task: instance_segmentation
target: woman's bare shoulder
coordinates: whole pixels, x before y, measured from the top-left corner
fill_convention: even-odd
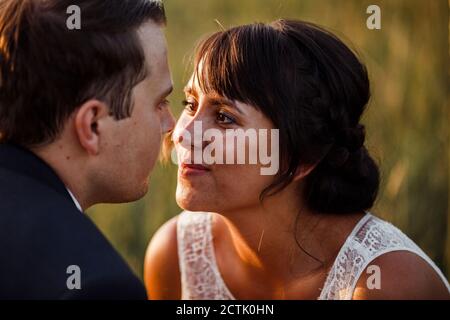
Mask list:
[[[354,292],[353,299],[376,300],[406,300],[419,299],[423,300],[446,299],[450,299],[450,295],[448,290],[442,280],[434,269],[422,258],[416,254],[405,251],[396,251],[384,254],[372,261],[364,271],[359,279]]]
[[[177,226],[179,215],[178,215],[168,221],[155,233],[148,246],[146,253],[144,267],[144,279],[148,294],[150,299],[158,300],[163,299],[181,299],[181,280],[179,268],[177,234]]]

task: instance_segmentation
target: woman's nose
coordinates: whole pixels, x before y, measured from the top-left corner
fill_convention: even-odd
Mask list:
[[[204,131],[208,129],[208,122],[201,117],[196,117],[188,118],[182,116],[179,120],[175,127],[174,132],[172,136],[172,140],[175,144],[179,144],[185,148],[191,149],[192,148],[198,148],[202,149],[206,146],[207,142],[203,141]]]
[[[188,120],[183,117],[183,115],[182,115],[176,124],[174,130],[172,134],[172,142],[176,145],[180,145],[184,147],[185,148],[190,148],[190,133],[188,129],[189,128],[189,124]]]

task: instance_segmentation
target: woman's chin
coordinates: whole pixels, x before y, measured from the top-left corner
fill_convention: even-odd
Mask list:
[[[184,210],[189,211],[206,211],[205,209],[206,207],[197,201],[190,200],[186,199],[178,199],[178,197],[176,201],[178,205],[178,206]]]
[[[212,207],[209,203],[211,201],[207,201],[204,197],[199,194],[190,192],[191,193],[185,194],[187,193],[180,193],[177,191],[176,197],[176,201],[179,207],[183,209],[183,210],[192,211],[211,211]]]

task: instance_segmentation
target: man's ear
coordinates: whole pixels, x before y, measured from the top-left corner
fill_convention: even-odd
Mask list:
[[[99,120],[109,116],[109,110],[105,103],[94,99],[93,100],[89,100],[80,106],[75,115],[74,124],[76,133],[81,146],[91,155],[97,155],[99,151]]]
[[[297,182],[303,179],[311,173],[317,165],[318,164],[303,164],[299,166],[298,166],[295,172],[294,176],[293,181]]]

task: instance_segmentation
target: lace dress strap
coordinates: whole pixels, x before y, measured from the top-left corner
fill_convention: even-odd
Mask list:
[[[352,299],[354,290],[359,278],[363,272],[374,259],[386,253],[394,251],[408,251],[417,254],[430,264],[442,279],[444,283],[450,291],[450,286],[444,275],[434,263],[417,245],[395,226],[372,215],[368,212],[359,222],[351,233],[342,247],[330,271],[319,299],[322,300],[348,300]]]
[[[204,212],[185,212],[180,213],[177,224],[177,236],[179,264],[181,274],[182,296],[182,300],[230,300],[234,299],[223,281],[217,266],[214,250],[212,232],[212,214]]]

